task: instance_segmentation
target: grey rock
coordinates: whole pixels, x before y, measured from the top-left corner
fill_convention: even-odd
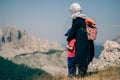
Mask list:
[[[106,69],[106,68],[114,66],[120,66],[120,44],[114,41],[107,40],[104,44],[103,46],[104,48],[101,54],[98,59],[94,59],[92,63],[91,61],[91,64],[89,66],[89,71],[98,70]]]

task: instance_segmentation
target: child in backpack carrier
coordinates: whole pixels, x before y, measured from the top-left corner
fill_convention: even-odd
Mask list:
[[[76,73],[76,69],[75,58],[75,45],[76,39],[72,39],[66,46],[68,50],[67,56],[68,68],[68,77],[75,77]],[[65,35],[66,36],[68,36],[70,31],[70,28]]]

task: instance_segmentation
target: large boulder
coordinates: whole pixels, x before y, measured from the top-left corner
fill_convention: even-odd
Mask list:
[[[100,70],[105,69],[112,66],[120,66],[120,44],[114,41],[107,40],[104,44],[103,46],[103,50],[101,54],[98,59],[94,59],[93,61],[89,66],[89,70],[93,71],[94,70]]]

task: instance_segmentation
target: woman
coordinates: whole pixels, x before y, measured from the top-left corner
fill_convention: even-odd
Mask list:
[[[76,39],[75,48],[76,46],[75,61],[78,68],[78,77],[84,77],[87,72],[88,66],[90,62],[90,51],[91,53],[90,46],[90,42],[87,37],[87,33],[81,29],[85,29],[86,31],[86,26],[85,19],[88,18],[85,14],[82,13],[81,6],[77,3],[73,3],[70,7],[70,11],[72,14],[73,23],[72,21],[72,27],[70,31],[70,33],[67,39],[68,43],[69,42],[74,38]]]

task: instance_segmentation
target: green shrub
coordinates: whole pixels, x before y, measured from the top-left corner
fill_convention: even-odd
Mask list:
[[[48,73],[40,69],[34,69],[27,66],[23,64],[21,65],[16,64],[12,62],[1,57],[0,58],[0,80],[33,80],[33,77],[37,77],[38,76],[43,77],[41,76],[50,75]]]
[[[64,51],[60,50],[51,49],[47,52],[43,52],[43,54],[51,54],[58,53],[62,53]]]

